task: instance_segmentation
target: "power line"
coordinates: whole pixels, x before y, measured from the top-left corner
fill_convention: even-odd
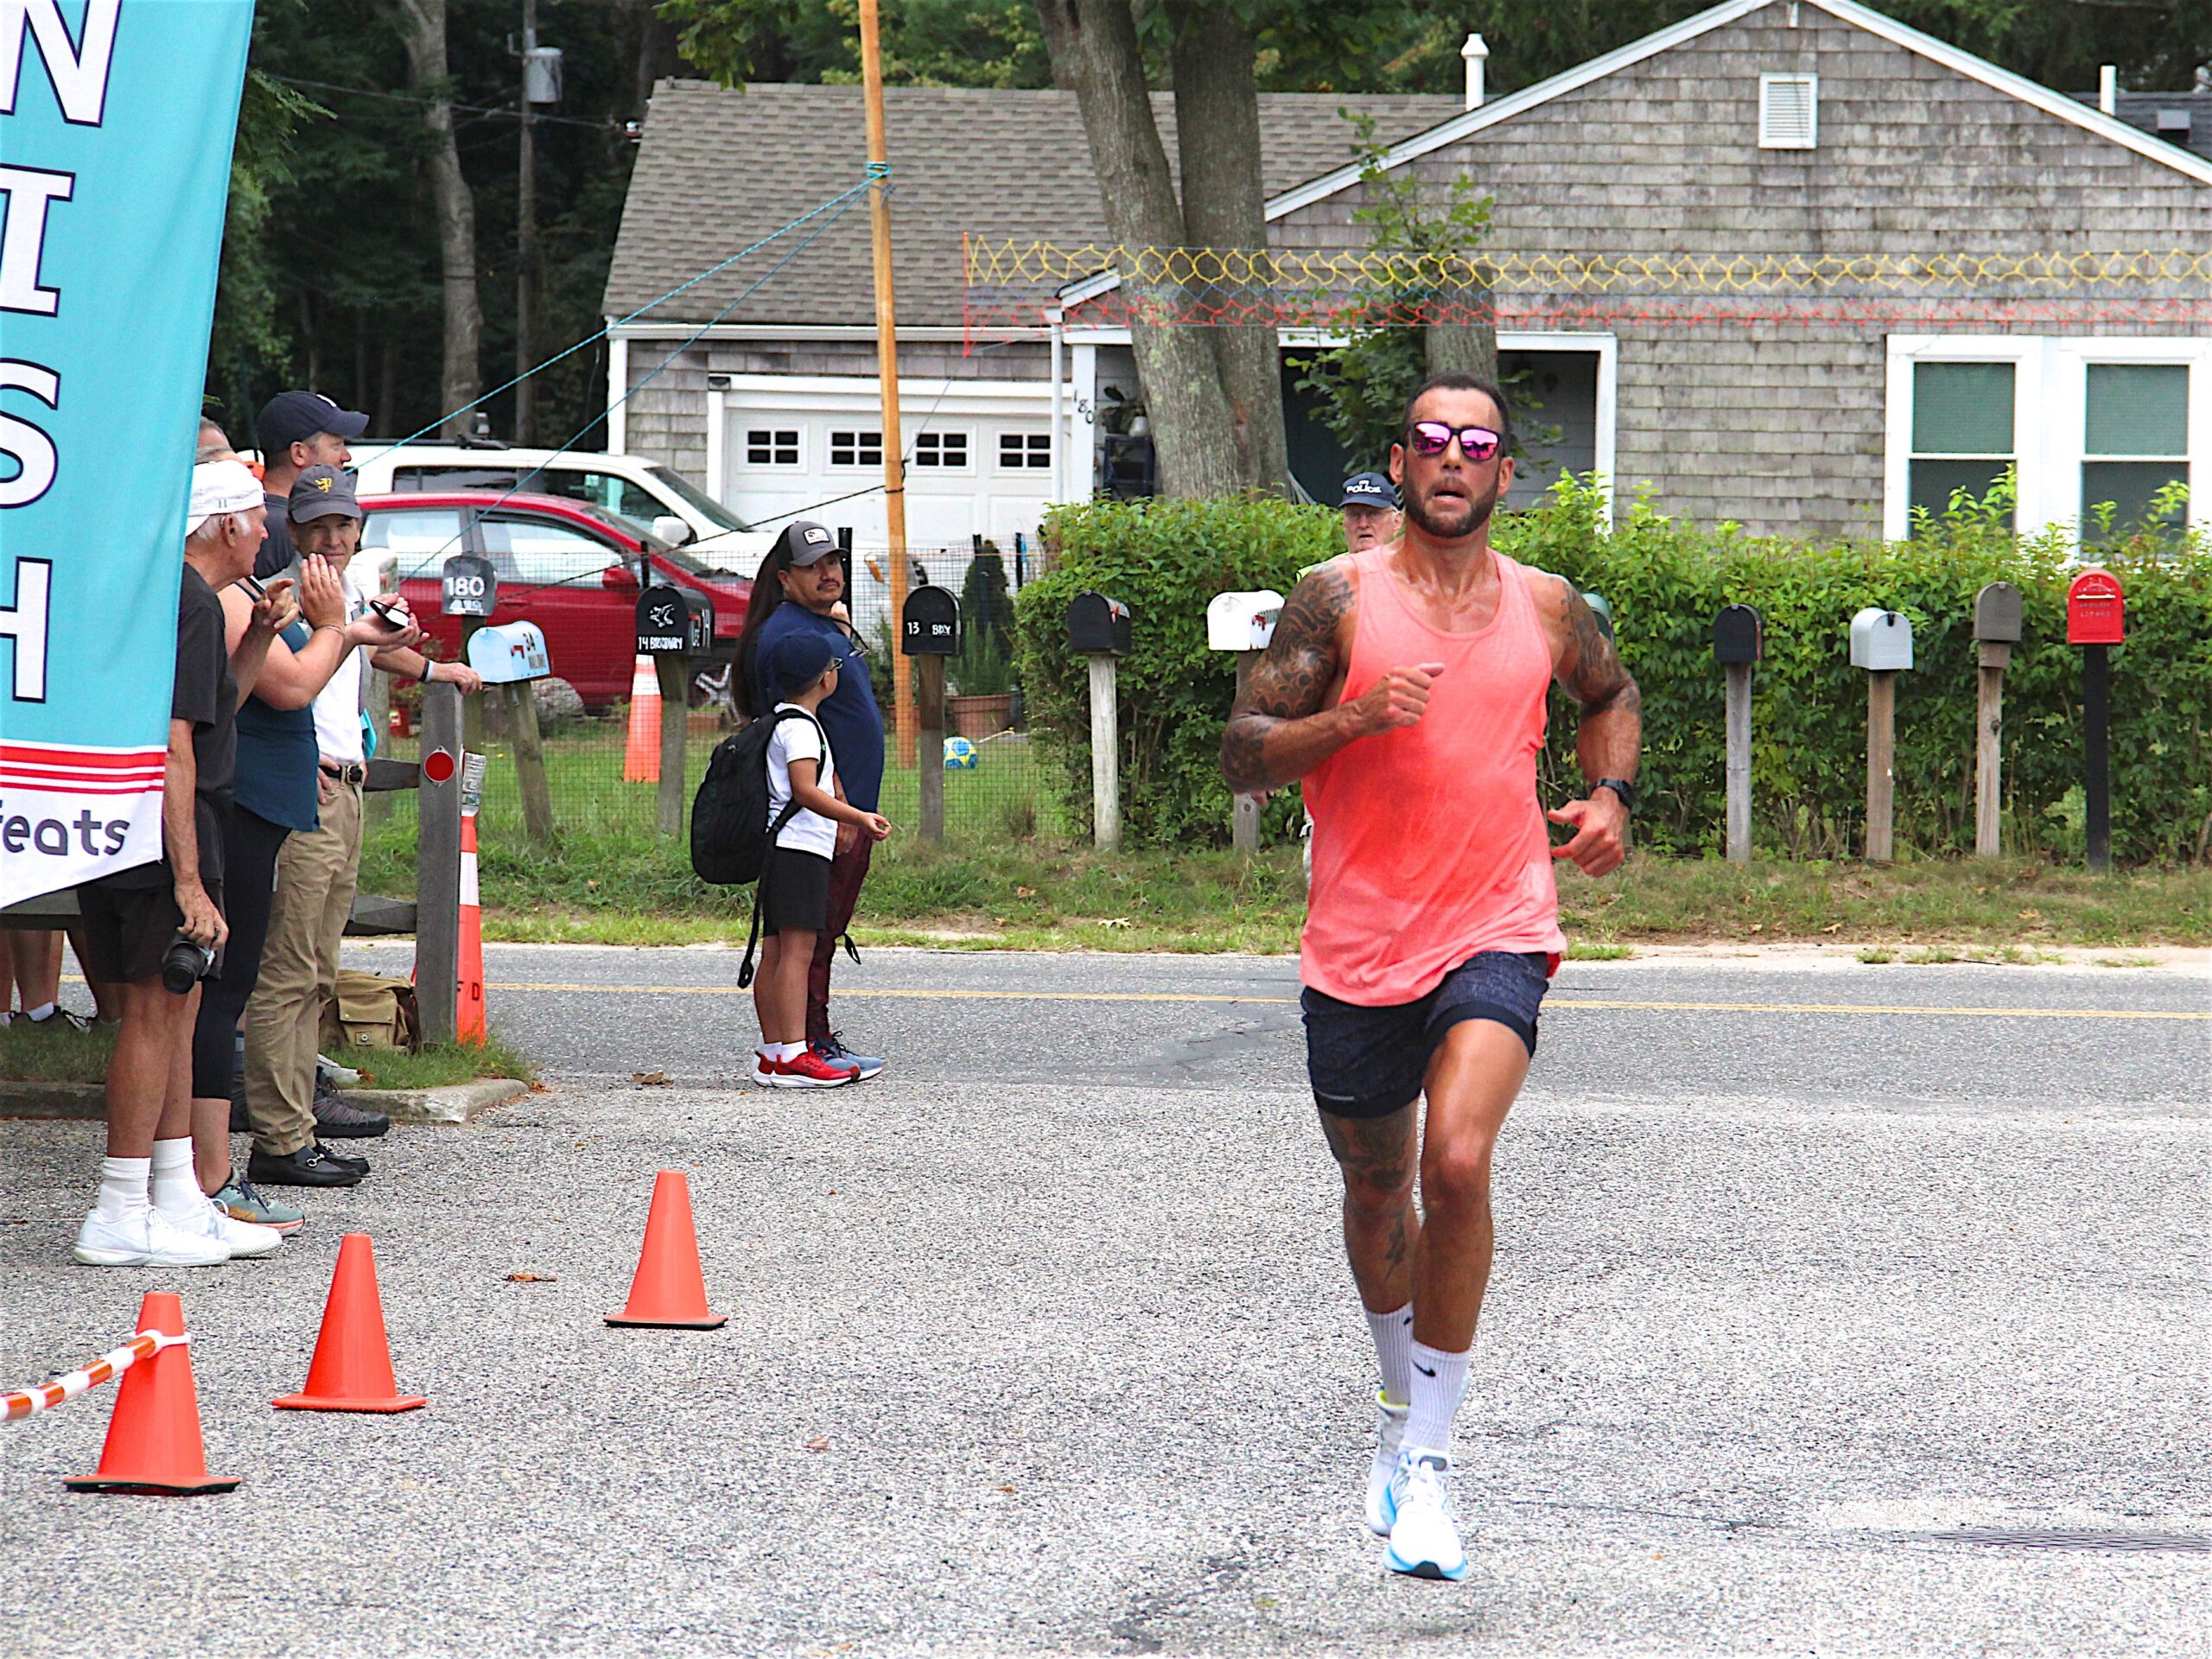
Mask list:
[[[439,107],[486,118],[521,119],[520,111],[512,107],[471,105],[447,100],[429,99],[273,73],[269,79],[290,86],[341,93],[427,108]],[[535,123],[563,124],[602,131],[627,133],[630,124],[623,122],[595,121],[536,112],[531,118]]]

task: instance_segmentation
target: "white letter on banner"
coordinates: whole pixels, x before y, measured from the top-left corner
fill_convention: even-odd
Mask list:
[[[41,702],[45,701],[51,562],[44,559],[17,558],[15,573],[15,604],[12,608],[0,607],[0,639],[12,639],[14,647],[13,695],[17,701]]]
[[[51,316],[58,312],[60,290],[41,286],[39,279],[48,212],[52,202],[73,198],[74,175],[0,164],[0,190],[6,197],[4,229],[0,231],[0,310]]]
[[[66,120],[74,125],[101,125],[121,0],[86,0],[86,20],[81,49],[71,38],[57,0],[0,0],[0,114],[13,114],[20,85],[22,48],[26,31],[32,35]]]
[[[59,461],[54,442],[44,431],[30,423],[0,413],[0,455],[14,459],[21,468],[14,478],[0,482],[0,509],[26,505],[40,499],[54,483]],[[0,359],[0,390],[13,388],[26,391],[58,410],[60,375],[41,365],[13,359]]]

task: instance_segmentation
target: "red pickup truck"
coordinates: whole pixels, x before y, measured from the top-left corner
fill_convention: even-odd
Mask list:
[[[712,568],[621,519],[575,500],[543,495],[458,490],[365,496],[361,583],[391,558],[411,611],[450,660],[461,656],[461,619],[442,614],[441,571],[446,559],[466,550],[489,559],[499,582],[493,624],[527,619],[544,632],[554,675],[572,683],[588,709],[600,709],[630,695],[635,652],[634,614],[642,578],[706,594],[715,607],[714,663],[732,660],[753,588],[748,575]]]

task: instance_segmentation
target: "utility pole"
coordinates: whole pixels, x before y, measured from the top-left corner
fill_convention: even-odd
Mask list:
[[[538,67],[535,59],[537,0],[522,0],[523,24],[518,59],[520,66],[518,112],[519,143],[517,242],[515,374],[523,378],[533,367],[534,295],[537,259],[537,238],[535,218],[535,157],[534,113],[537,93],[543,90],[536,82]],[[515,390],[513,442],[519,447],[530,446],[534,440],[534,380],[520,378]]]
[[[871,184],[869,197],[877,326],[891,606],[894,630],[902,626],[909,582],[903,485],[904,467],[897,370],[895,310],[891,257],[891,228],[887,195],[888,175],[877,0],[860,0],[859,20],[866,113],[866,133]],[[912,677],[895,654],[890,668],[894,676],[899,766],[911,768],[916,761],[916,713]]]

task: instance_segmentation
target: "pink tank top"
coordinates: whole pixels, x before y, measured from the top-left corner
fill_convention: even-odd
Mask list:
[[[1304,799],[1314,823],[1310,909],[1301,943],[1303,983],[1356,1006],[1385,1006],[1414,1001],[1435,988],[1452,969],[1481,950],[1563,953],[1549,842],[1535,782],[1553,664],[1523,566],[1493,553],[1502,589],[1493,620],[1474,633],[1446,632],[1419,617],[1387,568],[1388,549],[1351,556],[1357,570],[1355,635],[1342,699],[1357,699],[1391,667],[1443,662],[1420,724],[1351,742],[1304,779]]]

